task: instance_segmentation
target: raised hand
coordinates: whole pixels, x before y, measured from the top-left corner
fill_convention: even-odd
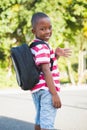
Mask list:
[[[66,57],[72,56],[71,55],[72,52],[71,49],[67,48],[58,48],[60,47],[56,48],[55,53],[57,57],[57,58],[61,56]]]

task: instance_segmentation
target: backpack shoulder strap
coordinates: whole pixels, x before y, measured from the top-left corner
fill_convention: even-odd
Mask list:
[[[37,45],[42,44],[46,44],[50,50],[50,47],[49,46],[46,42],[42,41],[35,41],[37,42],[32,42],[29,47],[31,48]],[[50,70],[52,71],[53,64],[53,60],[54,59],[50,58],[51,67]]]
[[[37,45],[42,44],[46,44],[50,50],[50,47],[49,46],[46,42],[42,41],[34,41],[36,42],[32,42],[29,47],[31,48]]]

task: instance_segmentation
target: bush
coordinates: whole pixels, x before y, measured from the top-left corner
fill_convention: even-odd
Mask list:
[[[11,88],[18,87],[16,80],[15,74],[14,73],[10,73],[7,69],[1,69],[0,67],[0,88],[9,88],[10,87]]]

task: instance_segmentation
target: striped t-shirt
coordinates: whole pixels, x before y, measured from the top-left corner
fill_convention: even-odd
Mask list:
[[[31,51],[33,55],[35,62],[36,65],[39,66],[42,64],[47,63],[49,64],[49,67],[51,67],[50,59],[51,57],[53,61],[52,70],[53,71],[51,71],[54,82],[54,84],[56,88],[57,92],[58,91],[60,90],[59,85],[60,87],[59,77],[59,73],[58,69],[57,60],[55,56],[55,54],[52,48],[49,46],[51,48],[47,48],[49,47],[45,44],[39,44],[31,48]],[[41,89],[43,89],[48,90],[49,88],[47,86],[44,76],[43,72],[41,72],[39,76],[39,81],[34,87],[31,91],[32,91],[32,93],[37,91]],[[37,39],[35,40],[33,41],[40,41]]]

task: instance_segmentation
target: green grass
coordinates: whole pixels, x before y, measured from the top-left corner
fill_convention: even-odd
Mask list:
[[[18,87],[16,79],[15,74],[12,73],[10,77],[9,76],[8,70],[4,69],[1,69],[0,67],[0,89],[5,88],[14,88]]]

